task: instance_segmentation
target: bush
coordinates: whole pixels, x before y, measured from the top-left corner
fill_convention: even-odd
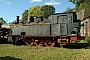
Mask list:
[[[87,41],[90,47],[90,36],[86,36],[85,41]]]
[[[86,36],[85,39],[85,41],[90,42],[90,36]]]

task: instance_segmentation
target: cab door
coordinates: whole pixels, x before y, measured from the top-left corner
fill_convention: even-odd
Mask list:
[[[62,23],[60,24],[61,30],[60,28],[61,34],[62,35],[67,35],[68,33],[68,27],[66,23]]]

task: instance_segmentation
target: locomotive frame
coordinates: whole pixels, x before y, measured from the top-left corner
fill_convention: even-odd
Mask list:
[[[27,21],[25,24],[23,21],[21,25],[19,22],[19,16],[17,16],[17,22],[16,24],[12,24],[11,26],[12,34],[9,35],[8,39],[9,39],[13,40],[13,44],[21,44],[19,45],[25,44],[29,46],[51,46],[51,47],[59,45],[60,46],[66,45],[70,43],[72,41],[76,42],[83,36],[80,36],[80,21],[78,20],[77,19],[76,13],[74,12],[71,12],[67,13],[60,13],[52,14],[49,18],[49,20],[45,21],[44,18],[40,17],[39,19],[37,18],[35,18],[31,16],[28,24]]]

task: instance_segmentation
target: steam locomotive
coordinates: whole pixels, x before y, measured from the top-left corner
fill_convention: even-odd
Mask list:
[[[76,42],[81,38],[80,33],[80,20],[77,20],[77,16],[75,12],[71,12],[67,13],[57,13],[50,15],[48,19],[46,19],[42,17],[35,17],[31,16],[29,19],[29,20],[21,22],[19,22],[19,16],[17,16],[17,22],[13,22],[15,23],[10,25],[12,33],[12,35],[11,33],[8,37],[8,40],[12,40],[13,42],[13,44],[17,44],[22,45],[20,44],[25,44],[29,46],[50,46],[52,47],[58,45],[60,46],[67,45],[72,41]]]

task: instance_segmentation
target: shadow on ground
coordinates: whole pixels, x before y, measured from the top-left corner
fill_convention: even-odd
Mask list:
[[[73,49],[79,49],[83,48],[87,49],[89,47],[88,43],[71,43],[68,45],[62,47]]]
[[[0,57],[0,60],[21,60],[23,59],[15,58],[10,56],[6,56],[4,57]]]

